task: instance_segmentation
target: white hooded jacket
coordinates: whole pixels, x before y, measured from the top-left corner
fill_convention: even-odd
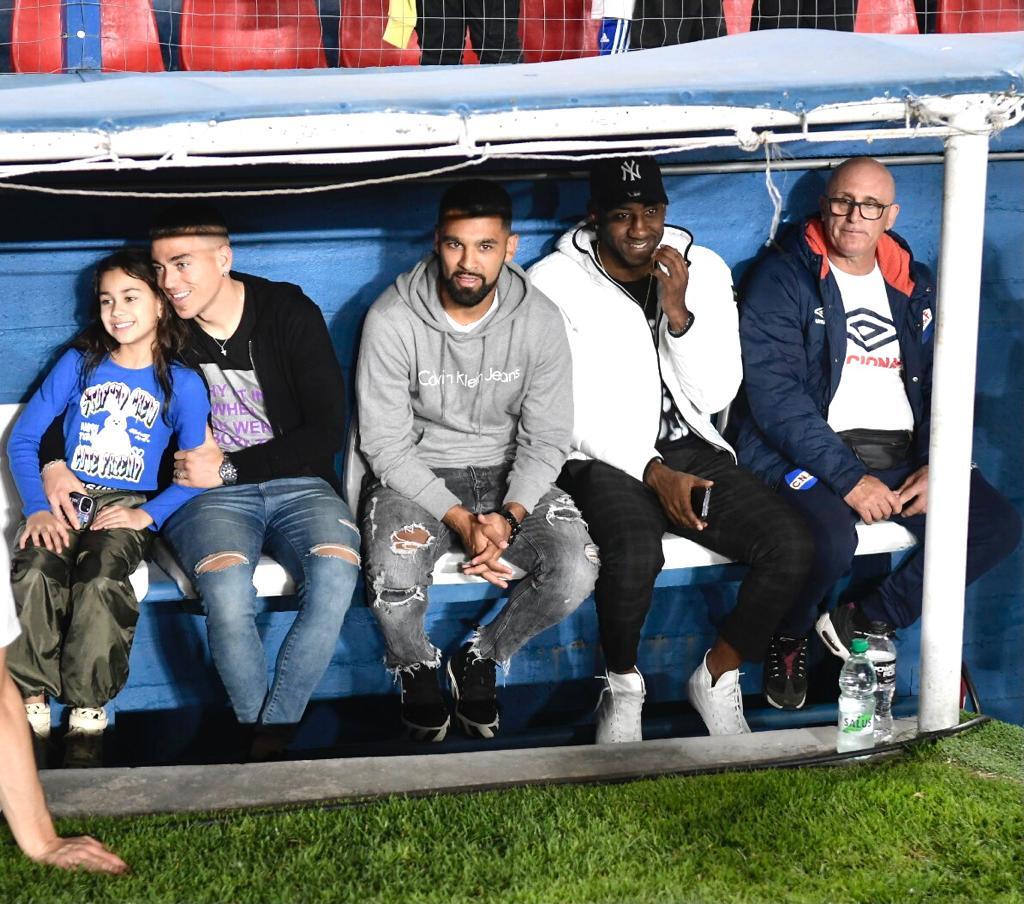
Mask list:
[[[594,458],[618,468],[641,480],[647,464],[656,457],[662,402],[662,379],[690,429],[714,446],[735,454],[713,425],[710,417],[730,404],[740,386],[742,371],[737,312],[730,269],[717,254],[694,244],[689,231],[667,226],[661,243],[675,248],[691,263],[685,303],[694,316],[693,327],[681,338],[668,336],[666,316],[659,314],[656,345],[645,314],[635,300],[603,271],[594,254],[595,231],[586,221],[563,235],[557,242],[555,251],[528,270],[534,285],[559,307],[565,320],[573,361],[574,424],[572,458]]]

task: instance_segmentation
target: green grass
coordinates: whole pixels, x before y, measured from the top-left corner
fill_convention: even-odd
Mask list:
[[[64,821],[64,833],[88,831],[104,839],[133,865],[133,875],[117,878],[57,873],[24,861],[11,844],[0,845],[0,901],[151,901],[568,902],[902,902],[907,901],[1024,902],[1024,729],[997,722],[880,764],[664,779],[601,787],[567,786],[421,799],[395,799],[332,810],[309,810],[210,818],[160,817],[125,820]]]

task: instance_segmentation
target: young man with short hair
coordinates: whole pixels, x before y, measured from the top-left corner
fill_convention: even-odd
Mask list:
[[[192,361],[202,372],[210,389],[213,442],[175,456],[175,476],[181,484],[209,489],[171,517],[163,531],[199,591],[207,617],[211,651],[240,723],[255,728],[252,756],[278,755],[292,734],[332,657],[358,574],[359,535],[340,491],[333,460],[343,443],[345,411],[343,378],[321,310],[296,286],[231,271],[233,255],[225,224],[215,211],[195,204],[167,209],[151,226],[152,254],[164,287],[177,314],[190,323]],[[297,580],[300,608],[280,650],[273,680],[268,690],[265,655],[255,622],[254,568],[265,549]]]
[[[480,179],[456,183],[441,199],[433,252],[397,280],[371,307],[364,326],[357,372],[357,393],[361,412],[361,446],[372,471],[361,505],[367,591],[386,642],[386,664],[401,680],[403,720],[418,740],[442,741],[451,720],[439,684],[442,652],[427,637],[424,626],[433,564],[454,543],[468,554],[466,571],[505,589],[511,574],[506,562],[526,571],[497,616],[479,629],[448,661],[447,672],[458,721],[470,736],[493,738],[500,727],[494,672],[532,637],[566,617],[592,592],[597,554],[573,501],[553,485],[568,450],[572,417],[572,372],[563,324],[556,308],[532,286],[526,274],[512,262],[519,238],[511,230],[511,200],[499,185]]]
[[[747,733],[738,674],[741,661],[760,661],[776,624],[796,599],[810,565],[812,542],[800,518],[735,462],[735,455],[710,418],[733,400],[742,375],[736,311],[729,268],[716,253],[696,245],[688,231],[666,225],[667,198],[657,163],[649,157],[602,160],[590,169],[590,217],[560,237],[554,252],[530,269],[531,278],[563,310],[572,349],[575,416],[572,455],[558,483],[576,498],[602,553],[596,600],[607,673],[598,712],[597,743],[641,740],[641,712],[646,690],[637,665],[638,647],[655,580],[663,564],[662,535],[669,530],[751,567],[741,585],[736,607],[720,627],[718,637],[688,681],[688,695],[712,735]],[[707,491],[712,492],[706,516],[699,508]]]

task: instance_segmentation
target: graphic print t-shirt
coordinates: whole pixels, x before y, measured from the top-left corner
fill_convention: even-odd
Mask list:
[[[882,276],[877,264],[872,272],[862,276],[848,274],[833,266],[832,270],[840,290],[846,314],[847,336],[846,356],[839,386],[829,408],[828,425],[837,432],[854,429],[897,430],[913,431],[913,413],[903,384],[901,350]]]
[[[174,390],[168,417],[164,418],[164,396],[153,367],[129,370],[106,357],[83,385],[81,370],[82,354],[74,349],[65,353],[27,404],[12,433],[9,448],[12,471],[27,514],[50,509],[39,478],[38,453],[40,439],[54,418],[64,412],[65,458],[70,469],[84,483],[140,492],[157,489],[160,460],[173,433],[180,449],[189,449],[203,444],[209,404],[203,382],[195,372],[175,365],[171,371]],[[142,506],[158,529],[165,518],[199,491],[171,486]]]
[[[199,366],[207,383],[211,408],[211,427],[218,446],[226,453],[262,444],[273,438],[273,431],[268,418],[262,389],[256,374],[251,349],[251,341],[256,317],[252,305],[246,300],[238,328],[226,341],[214,339],[193,322],[193,333],[200,356]]]

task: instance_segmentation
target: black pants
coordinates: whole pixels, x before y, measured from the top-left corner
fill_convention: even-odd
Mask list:
[[[781,631],[798,637],[809,634],[818,615],[819,604],[835,583],[851,567],[857,546],[856,526],[860,517],[838,494],[820,480],[796,490],[784,482],[779,487],[780,496],[801,513],[812,529],[816,548],[815,563],[800,602],[783,620]],[[1011,504],[985,480],[979,470],[972,468],[968,515],[966,583],[971,584],[1013,552],[1020,540],[1022,529],[1021,518]],[[897,628],[909,627],[920,618],[923,603],[924,549],[926,514],[918,514],[910,517],[893,516],[893,521],[906,527],[918,539],[919,547],[871,593],[859,600],[861,609],[869,620],[886,622]],[[909,465],[890,470],[872,471],[872,475],[891,488],[898,488],[913,470]]]
[[[813,563],[814,540],[799,514],[751,474],[735,465],[730,455],[691,435],[660,451],[668,467],[715,481],[707,527],[703,532],[671,524],[654,492],[625,472],[598,461],[570,461],[564,466],[558,484],[574,497],[600,550],[601,565],[595,591],[601,641],[608,670],[625,673],[635,666],[641,628],[649,610],[654,582],[663,564],[662,535],[668,530],[728,557],[751,565],[738,594],[737,604],[720,628],[720,635],[748,661],[761,661],[776,625],[796,603]]]
[[[634,8],[633,23],[630,36],[630,48],[634,50],[652,48],[687,43],[705,39],[725,36],[726,30],[722,0],[637,0]]]
[[[472,45],[482,63],[517,63],[522,61],[522,46],[519,33],[520,0],[417,0],[417,21],[416,30],[421,49],[421,65],[457,65],[461,63],[467,26],[469,29]]]
[[[751,16],[751,31],[784,28],[803,28],[835,30],[853,32],[857,10],[857,0],[753,0]],[[936,32],[937,0],[914,0],[918,29],[921,34]]]

